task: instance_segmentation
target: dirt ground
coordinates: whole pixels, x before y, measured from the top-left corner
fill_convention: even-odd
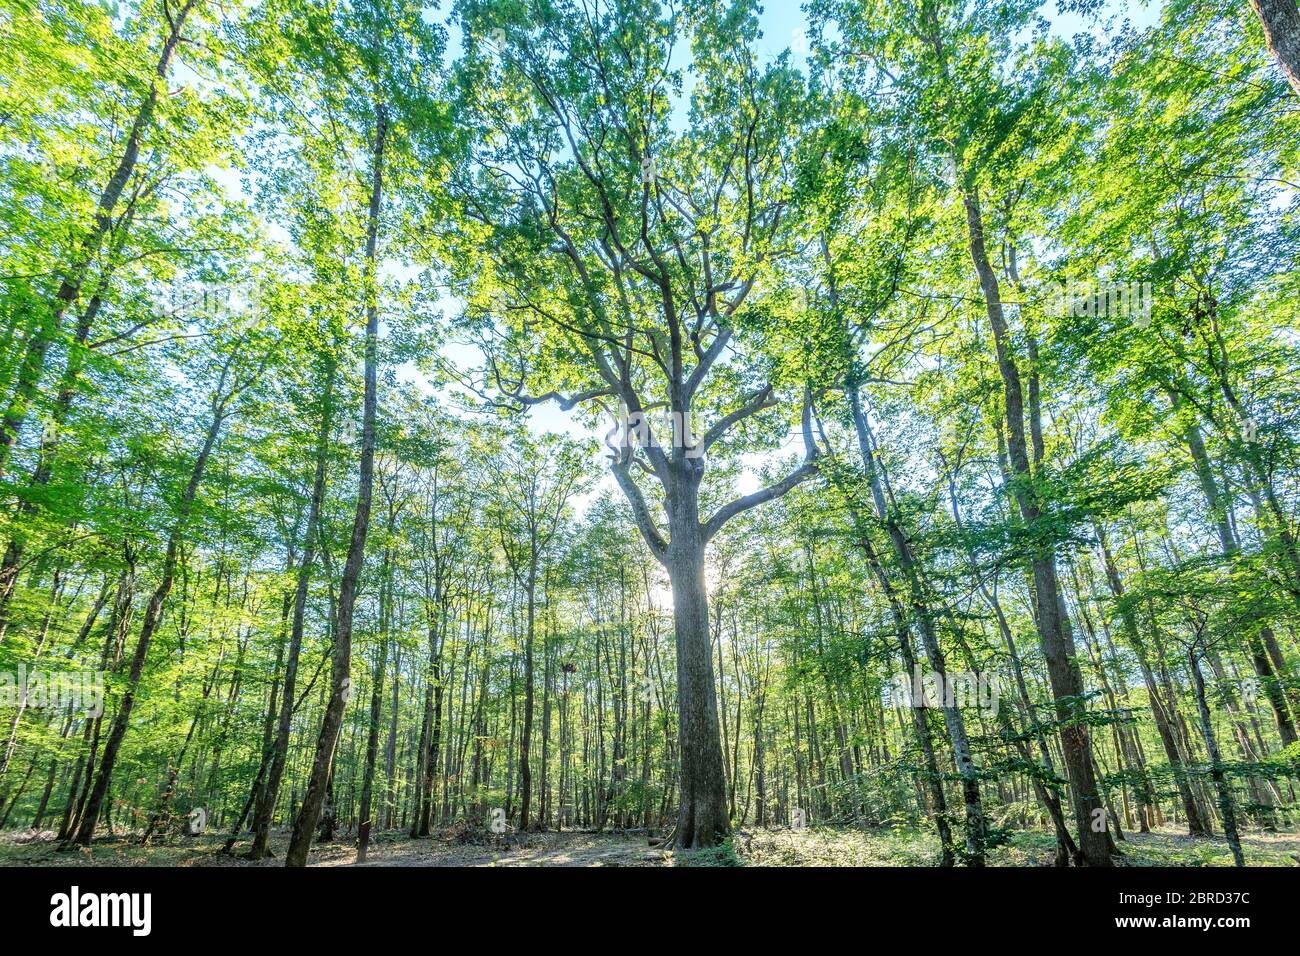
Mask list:
[[[651,847],[647,833],[561,833],[493,835],[445,831],[432,838],[413,840],[403,833],[376,833],[365,866],[424,867],[775,866],[934,866],[938,852],[932,835],[914,832],[816,828],[812,829],[742,831],[718,849],[687,854]],[[252,863],[237,856],[248,844],[236,844],[235,855],[222,854],[222,835],[193,838],[169,835],[146,846],[126,837],[101,838],[90,848],[59,852],[50,832],[19,831],[0,835],[0,866],[121,866],[226,867],[281,866],[288,832],[273,834],[274,858]],[[1129,835],[1122,845],[1122,866],[1227,866],[1232,862],[1225,840],[1194,839],[1173,831]],[[1251,833],[1242,838],[1247,861],[1250,866],[1300,866],[1300,833]],[[1050,834],[1024,831],[990,853],[991,866],[1050,866],[1053,846]],[[333,843],[312,847],[310,866],[356,866],[353,841],[345,835]]]
[[[404,833],[381,833],[373,836],[365,866],[415,867],[508,866],[671,866],[673,854],[649,846],[647,836],[569,832],[504,836],[500,838],[484,835],[463,843],[459,834],[441,834],[431,839],[411,839]],[[237,844],[232,855],[222,853],[223,837],[166,837],[145,847],[126,837],[100,838],[91,847],[62,852],[54,844],[52,831],[38,834],[27,832],[0,836],[0,866],[205,866],[232,867],[281,866],[289,833],[274,833],[271,842],[273,858],[252,862],[240,857],[248,842]],[[309,866],[355,866],[356,849],[352,838],[344,836],[331,843],[313,845],[309,859]]]

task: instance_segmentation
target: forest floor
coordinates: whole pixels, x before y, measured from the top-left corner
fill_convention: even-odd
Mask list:
[[[572,832],[478,836],[450,830],[430,839],[411,839],[402,832],[375,834],[366,866],[426,867],[497,866],[936,866],[938,845],[932,835],[901,830],[860,830],[841,828],[742,831],[716,850],[687,853],[664,851],[649,845],[646,834]],[[99,838],[91,848],[67,852],[56,851],[52,832],[18,831],[0,835],[0,866],[210,866],[239,867],[281,865],[288,832],[273,835],[274,858],[254,863],[220,852],[225,836],[165,837],[146,846],[124,836]],[[1124,866],[1230,866],[1231,856],[1223,838],[1195,839],[1168,829],[1147,834],[1129,834],[1121,845]],[[1052,834],[1033,830],[1012,833],[1009,842],[989,852],[991,866],[1049,866],[1053,858]],[[1300,866],[1300,833],[1253,833],[1242,836],[1248,866]],[[309,866],[354,866],[355,852],[351,840],[345,837],[312,848]]]

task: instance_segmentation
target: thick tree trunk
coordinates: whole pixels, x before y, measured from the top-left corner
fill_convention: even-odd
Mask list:
[[[686,476],[678,483],[675,506],[669,520],[671,537],[666,562],[673,594],[678,686],[680,704],[678,738],[680,757],[680,800],[674,845],[685,850],[715,846],[729,830],[725,792],[725,775],[721,749],[711,648],[707,592],[704,573],[704,548],[698,515],[698,481]]]
[[[1262,23],[1268,47],[1278,61],[1288,82],[1296,94],[1300,96],[1300,11],[1295,0],[1250,0]]]

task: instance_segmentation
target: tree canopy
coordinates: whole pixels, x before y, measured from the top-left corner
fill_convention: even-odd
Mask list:
[[[1294,836],[1300,753],[1300,341],[1297,337],[1300,18],[1294,3],[809,0],[797,14],[745,0],[458,0],[448,7],[397,0],[0,1],[0,451],[0,827],[59,848],[215,841],[225,853],[301,866],[338,848],[359,861],[414,840],[496,845],[568,832],[643,834],[657,853],[717,861],[812,851],[762,843],[808,832],[924,864],[1181,862],[1170,835],[1205,837],[1205,863],[1274,863]]]

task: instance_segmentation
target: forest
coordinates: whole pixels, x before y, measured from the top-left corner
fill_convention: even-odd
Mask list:
[[[859,865],[925,867],[1298,866],[1300,843],[1300,11],[1287,0],[527,0],[0,0],[0,866]]]

